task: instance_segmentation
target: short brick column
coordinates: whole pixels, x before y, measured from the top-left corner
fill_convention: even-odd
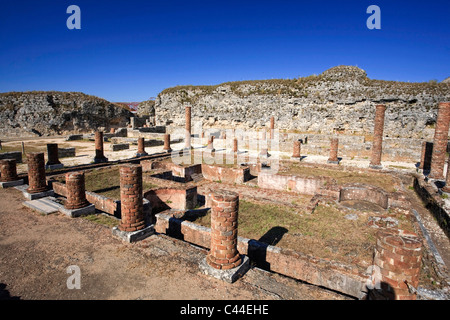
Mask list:
[[[137,155],[138,157],[147,155],[149,154],[145,152],[145,139],[143,137],[139,137],[137,143],[138,141],[138,148]]]
[[[238,218],[239,200],[239,196],[237,193],[225,190],[217,190],[211,194],[211,248],[209,253],[206,258],[207,263],[213,268],[223,270],[235,268],[240,265],[242,260],[237,248]]]
[[[376,108],[374,124],[374,133],[371,159],[370,163],[370,167],[378,169],[381,167],[382,147],[383,139],[384,125],[386,105],[377,105]]]
[[[421,157],[419,168],[423,170],[430,170],[431,159],[432,155],[433,143],[424,141],[422,144]]]
[[[104,155],[104,146],[103,148],[104,141],[103,136],[103,132],[99,131],[96,131],[95,134],[95,153],[94,162],[96,163],[107,162],[108,160]]]
[[[66,197],[66,201],[64,205],[65,208],[71,210],[76,209],[83,208],[90,205],[86,198],[85,189],[85,174],[81,170],[77,172],[69,172],[65,174],[66,186],[67,190]]]
[[[31,194],[35,193],[44,192],[48,190],[46,179],[45,164],[44,153],[40,152],[36,152],[27,154],[28,174],[28,183],[29,187],[26,191]]]
[[[448,138],[448,134],[450,122],[450,102],[443,103],[439,103],[439,105],[435,129],[435,133],[434,137],[431,164],[430,173],[428,177],[434,179],[444,179],[444,168],[446,157],[447,144]]]
[[[337,155],[338,153],[338,148],[339,140],[338,138],[335,138],[331,139],[330,151],[330,155],[328,161],[328,163],[331,163],[338,164],[339,162]]]
[[[171,152],[172,150],[170,144],[170,134],[165,134],[164,137],[164,145],[163,150],[166,152]]]
[[[121,221],[118,227],[119,230],[129,232],[137,231],[145,228],[145,217],[143,209],[142,165],[126,164],[119,167],[120,175],[121,210]]]
[[[408,285],[412,286],[412,288],[417,289],[420,274],[422,251],[422,241],[416,234],[407,232],[402,230],[393,230],[391,231],[379,231],[377,234],[377,240],[374,261],[374,271],[378,278],[375,284],[375,289],[379,289],[378,293],[382,295],[384,299],[407,300],[416,300],[416,295],[409,290]]]
[[[187,149],[191,149],[191,106],[186,106],[185,109],[185,148]]]
[[[61,165],[61,162],[59,161],[58,148],[58,144],[54,143],[50,143],[52,144],[47,144],[47,161],[46,166]]]
[[[301,141],[299,140],[295,140],[293,143],[293,151],[292,158],[296,158],[300,159],[301,157]]]
[[[19,179],[17,173],[16,160],[14,159],[2,159],[4,160],[0,160],[0,182],[8,182],[15,181]]]

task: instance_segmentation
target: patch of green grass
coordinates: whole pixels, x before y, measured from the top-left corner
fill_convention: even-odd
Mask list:
[[[93,214],[95,215],[91,215],[83,216],[83,218],[92,222],[109,227],[111,227],[111,228],[119,224],[119,220],[112,217],[109,217],[103,214]]]

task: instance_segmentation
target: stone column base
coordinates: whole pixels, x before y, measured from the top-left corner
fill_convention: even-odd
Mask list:
[[[243,276],[250,268],[250,261],[248,257],[244,255],[241,255],[242,263],[238,266],[234,268],[225,270],[221,270],[214,268],[207,263],[206,258],[202,259],[199,265],[200,270],[205,274],[224,281],[229,283],[233,283],[239,278]]]
[[[339,164],[339,160],[336,161],[332,160],[327,160],[327,163],[332,164]]]
[[[54,192],[53,190],[49,190],[41,192],[33,193],[29,193],[27,190],[29,186],[30,185],[24,184],[21,185],[15,186],[15,188],[23,193],[24,197],[28,200],[33,200],[43,198],[43,197],[54,196]]]
[[[369,168],[374,169],[375,169],[379,170],[383,168],[383,166],[381,165],[371,165],[370,163]]]
[[[112,234],[117,237],[129,243],[139,241],[144,239],[154,234],[154,226],[153,224],[149,226],[148,226],[143,229],[136,231],[131,232],[121,231],[118,227],[118,226],[112,228]]]
[[[51,170],[60,169],[64,167],[65,166],[61,163],[59,164],[46,164],[45,167],[46,170]]]
[[[146,152],[142,153],[137,153],[136,156],[137,157],[147,156],[149,154]]]
[[[95,212],[95,205],[93,204],[88,205],[88,206],[76,209],[68,209],[63,206],[60,207],[59,211],[64,214],[70,217],[78,217],[80,216],[94,214]]]
[[[94,158],[94,163],[103,163],[108,162],[108,158],[104,157],[102,158]]]

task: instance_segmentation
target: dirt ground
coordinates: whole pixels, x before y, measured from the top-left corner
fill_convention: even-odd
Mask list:
[[[110,228],[81,218],[72,218],[59,214],[44,215],[22,206],[24,199],[22,193],[14,189],[0,189],[0,262],[0,299],[51,300],[131,300],[135,299],[186,300],[340,300],[349,298],[336,293],[255,268],[251,269],[245,276],[232,284],[226,283],[203,274],[199,271],[198,264],[207,252],[181,241],[169,238],[163,235],[154,235],[140,242],[130,244],[113,237]],[[67,273],[67,268],[72,265],[80,267],[81,279],[80,289],[68,289],[67,281],[71,274]]]

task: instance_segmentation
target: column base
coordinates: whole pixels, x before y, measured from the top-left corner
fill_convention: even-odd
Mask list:
[[[65,166],[61,163],[59,164],[46,164],[45,167],[46,170],[51,170],[60,169],[64,167]]]
[[[339,164],[339,160],[327,160],[327,163],[332,164]]]
[[[149,154],[145,152],[143,153],[137,153],[136,156],[137,157],[147,156]]]
[[[370,167],[368,168],[375,169],[379,170],[383,168],[383,166],[381,165],[374,165],[370,164],[369,166]]]
[[[148,226],[143,229],[136,231],[131,232],[121,231],[117,226],[112,228],[112,232],[113,236],[115,236],[125,241],[130,243],[142,240],[154,234],[154,226],[153,224],[149,226]]]
[[[0,182],[0,187],[3,188],[7,188],[22,185],[24,184],[24,180],[22,179],[17,180],[4,182]]]
[[[207,263],[206,257],[201,260],[199,264],[199,268],[203,273],[218,279],[226,282],[231,283],[235,282],[238,278],[242,277],[250,268],[250,260],[246,255],[241,255],[242,263],[238,266],[232,269],[221,270],[214,268]]]
[[[88,205],[88,206],[76,209],[68,209],[63,206],[60,207],[59,210],[62,213],[72,218],[87,215],[94,214],[95,212],[95,205],[93,204]]]
[[[15,187],[17,189],[21,191],[26,199],[29,200],[33,200],[42,198],[50,196],[54,196],[54,191],[52,190],[48,190],[41,192],[33,193],[29,193],[27,190],[29,186],[27,184],[23,184]]]
[[[104,163],[108,162],[108,158],[104,157],[102,158],[94,158],[94,163]]]

